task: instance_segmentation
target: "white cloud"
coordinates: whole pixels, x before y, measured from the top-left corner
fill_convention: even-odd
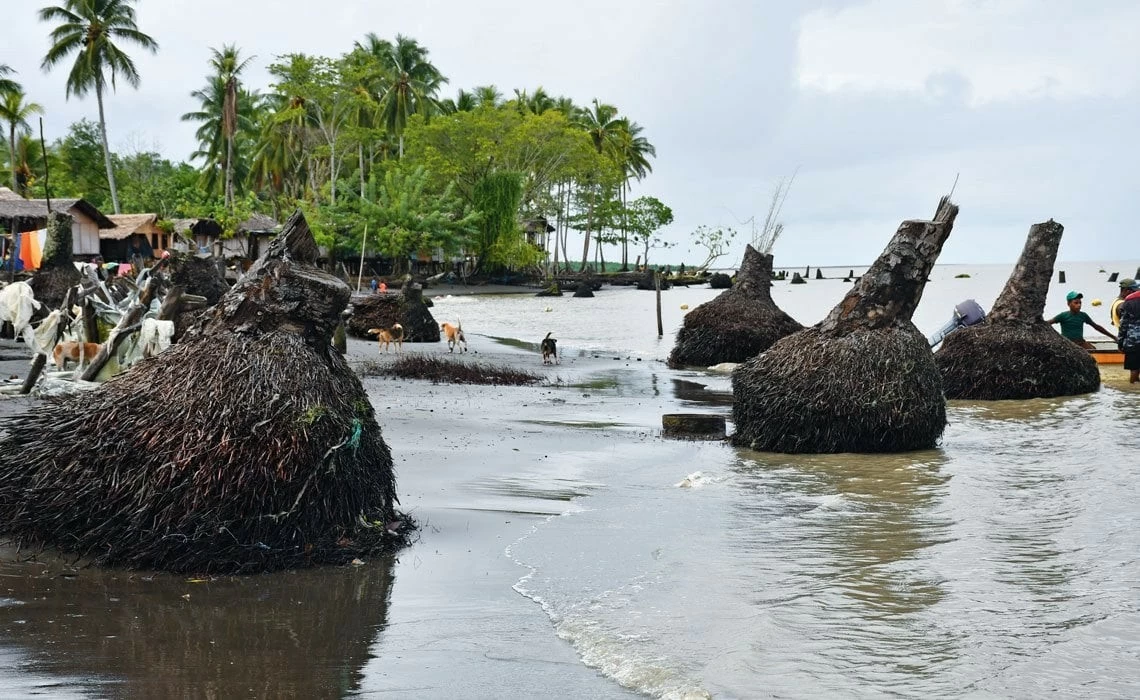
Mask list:
[[[838,10],[818,9],[802,17],[799,34],[797,80],[801,88],[832,92],[846,90],[869,91],[883,90],[938,94],[944,76],[960,76],[971,107],[1002,101],[1044,97],[1069,100],[1090,97],[1118,97],[1135,90],[1140,80],[1140,50],[1135,39],[1135,28],[1140,25],[1140,4],[1121,2],[1083,2],[1028,0],[874,0]]]

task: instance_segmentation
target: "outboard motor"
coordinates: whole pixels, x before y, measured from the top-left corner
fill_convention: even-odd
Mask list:
[[[946,336],[960,328],[972,326],[982,322],[985,318],[985,313],[981,306],[973,299],[968,299],[954,306],[952,319],[928,339],[929,345],[933,348],[943,341]]]

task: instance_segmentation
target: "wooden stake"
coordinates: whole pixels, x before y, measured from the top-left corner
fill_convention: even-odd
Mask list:
[[[654,270],[654,281],[656,297],[656,309],[658,336],[659,338],[663,336],[662,307],[661,302],[661,275],[660,270]]]

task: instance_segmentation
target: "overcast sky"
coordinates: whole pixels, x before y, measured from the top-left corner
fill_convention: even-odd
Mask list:
[[[233,42],[255,59],[246,84],[265,91],[267,63],[289,51],[338,56],[370,30],[385,38],[408,34],[430,49],[432,62],[451,80],[443,94],[492,83],[505,93],[539,86],[584,105],[596,97],[643,125],[657,152],[652,174],[633,193],[654,195],[673,208],[677,220],[665,233],[678,247],[651,255],[656,261],[699,260],[699,250],[689,250],[690,232],[700,225],[735,227],[742,232],[725,264],[737,262],[750,235],[748,217],[763,219],[775,182],[799,169],[781,218],[786,230],[775,246],[776,265],[856,265],[872,261],[904,218],[927,218],[959,174],[955,198],[962,210],[940,262],[961,263],[1015,261],[1031,223],[1053,218],[1066,225],[1060,260],[1106,260],[1140,258],[1133,205],[1140,182],[1140,41],[1140,3],[1130,0],[807,0],[776,2],[714,0],[531,2],[492,0],[347,1],[143,0],[137,4],[139,26],[161,44],[156,57],[131,48],[143,80],[138,92],[123,85],[106,101],[111,143],[115,150],[156,149],[171,159],[185,160],[194,148],[193,126],[178,119],[196,106],[188,92],[204,84],[210,48]],[[97,117],[95,100],[64,100],[65,68],[46,75],[39,69],[50,28],[35,17],[46,0],[3,0],[5,25],[0,61],[15,68],[31,99],[45,105],[47,139],[61,135],[72,120]]]

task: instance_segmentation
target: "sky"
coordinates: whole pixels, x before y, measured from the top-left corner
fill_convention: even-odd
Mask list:
[[[660,234],[675,247],[651,252],[651,262],[700,261],[705,255],[691,240],[697,226],[731,227],[739,233],[719,265],[732,266],[752,237],[752,218],[762,223],[776,183],[795,177],[779,218],[785,229],[773,248],[777,266],[869,264],[904,220],[930,218],[941,195],[951,190],[961,211],[940,263],[1002,263],[1017,260],[1031,224],[1052,218],[1066,225],[1059,260],[1115,260],[1140,258],[1132,204],[1140,184],[1140,44],[1133,35],[1140,22],[1140,4],[1132,0],[793,0],[763,3],[746,0],[575,1],[435,0],[366,2],[294,0],[139,0],[138,26],[161,44],[157,56],[130,49],[143,80],[137,91],[122,83],[106,104],[110,143],[116,151],[156,150],[173,160],[186,160],[194,149],[193,125],[178,118],[197,106],[188,93],[204,85],[210,48],[232,43],[254,58],[246,85],[268,90],[266,67],[278,55],[297,51],[338,57],[369,31],[390,39],[401,33],[417,39],[449,81],[442,95],[491,83],[506,95],[539,86],[584,105],[596,98],[641,124],[657,151],[652,173],[631,194],[655,196],[671,207],[676,220]],[[46,107],[46,138],[61,136],[73,120],[98,118],[94,98],[65,100],[65,67],[48,74],[39,69],[50,28],[36,19],[47,0],[3,0],[5,25],[0,61],[13,67],[30,98]]]

